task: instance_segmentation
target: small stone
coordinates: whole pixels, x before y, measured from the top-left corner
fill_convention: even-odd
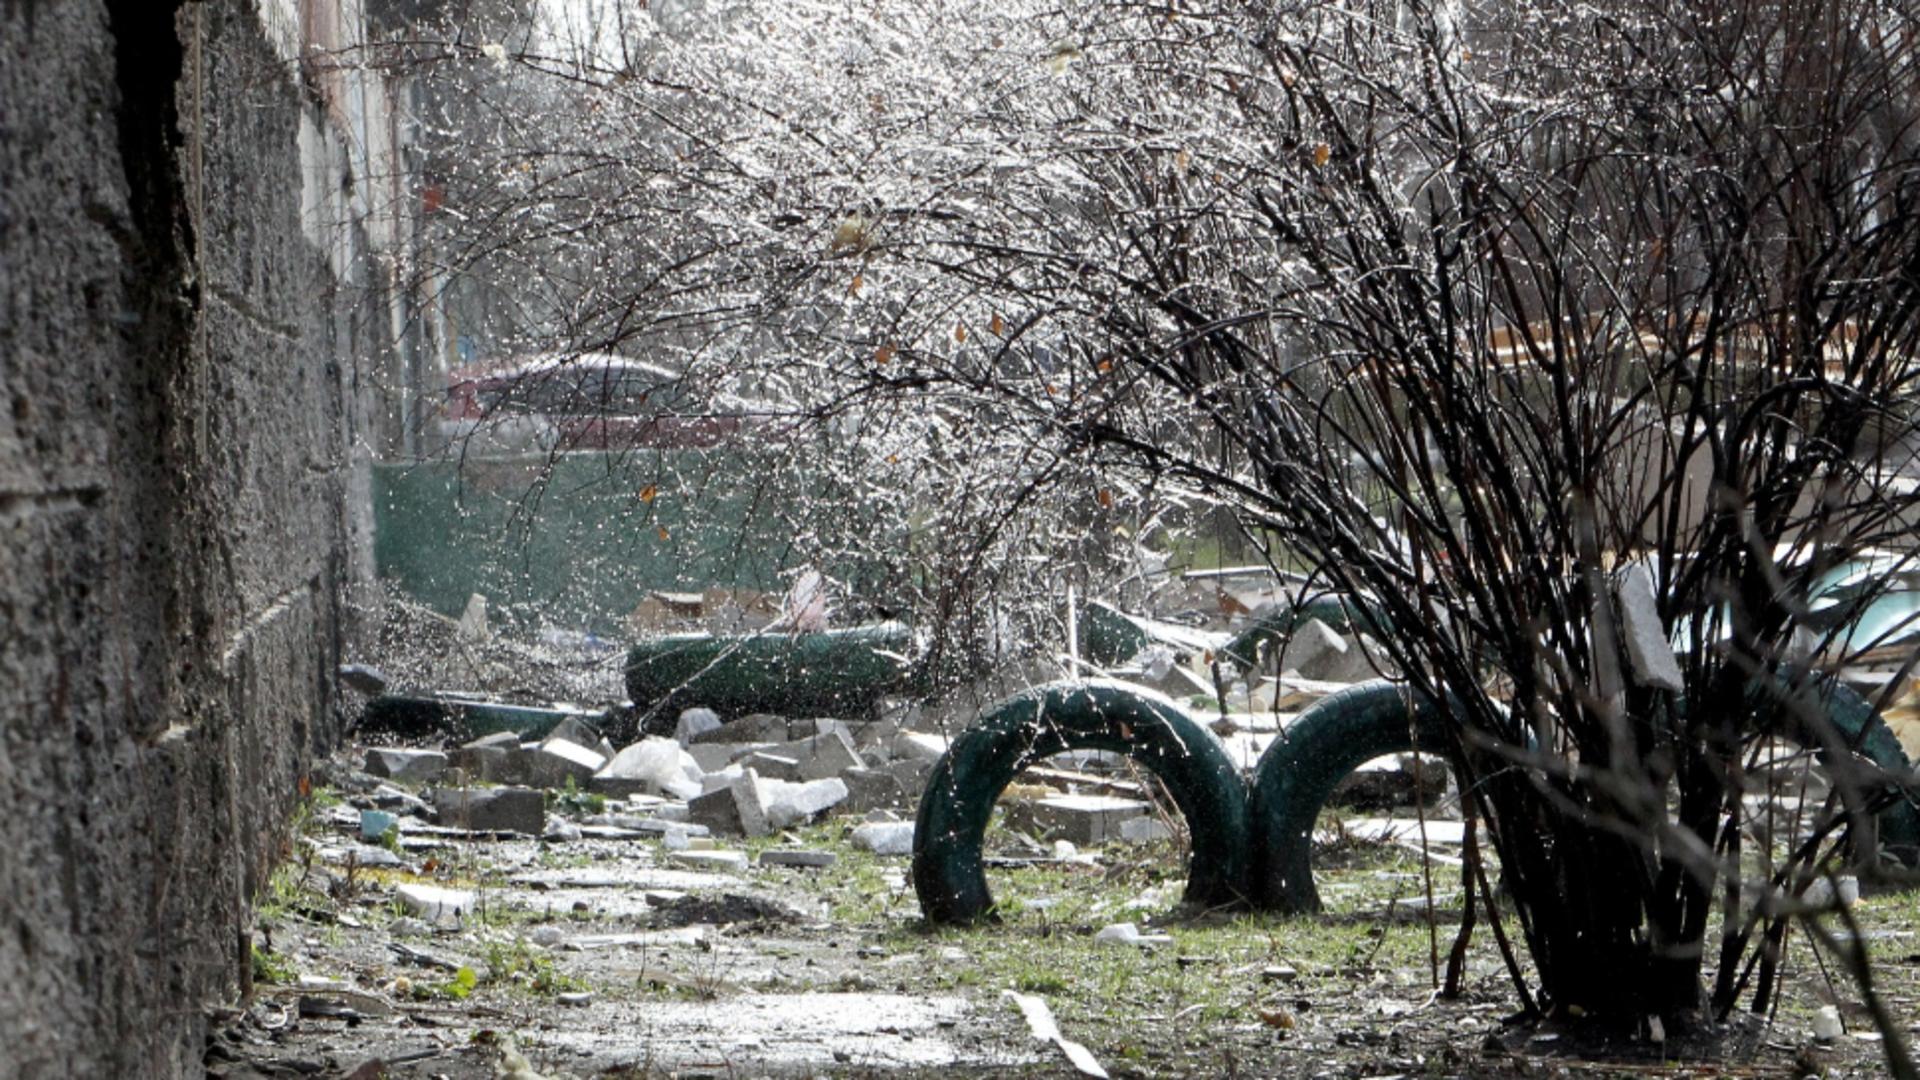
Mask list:
[[[546,948],[553,948],[563,943],[566,935],[557,927],[549,925],[544,925],[533,928],[529,935],[529,940],[532,944]]]
[[[833,866],[837,860],[837,855],[830,851],[781,849],[768,849],[761,853],[758,860],[761,865],[806,868],[824,868]]]
[[[367,751],[365,769],[370,775],[410,782],[423,782],[437,779],[447,770],[449,762],[448,755],[440,751],[393,748],[372,748]]]
[[[563,992],[556,995],[556,1000],[561,1006],[576,1007],[584,1007],[590,1005],[593,999],[592,992]]]
[[[870,822],[858,826],[852,831],[851,840],[855,846],[882,856],[910,855],[913,848],[914,822]]]
[[[542,839],[549,842],[568,842],[580,840],[584,835],[582,829],[578,826],[562,819],[556,819],[550,823],[542,835]]]
[[[1298,973],[1296,969],[1287,965],[1268,965],[1262,969],[1261,977],[1265,982],[1291,983],[1297,979]]]

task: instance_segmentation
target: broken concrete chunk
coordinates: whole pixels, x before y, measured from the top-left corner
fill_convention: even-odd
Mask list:
[[[768,823],[775,829],[782,829],[808,820],[818,814],[843,802],[848,797],[849,789],[840,778],[825,778],[798,784],[774,781],[762,784]]]
[[[692,738],[692,743],[726,742],[746,743],[784,742],[790,738],[787,718],[770,714],[757,713],[747,715],[712,728]]]
[[[748,868],[748,858],[745,852],[734,850],[683,850],[672,852],[669,858],[675,864],[692,869],[743,872]]]
[[[1320,678],[1317,672],[1326,668],[1330,662],[1343,657],[1350,650],[1347,640],[1318,618],[1310,618],[1295,628],[1281,654],[1280,671],[1296,671],[1309,678]]]
[[[760,750],[776,744],[760,743],[704,743],[696,742],[686,748],[688,754],[705,773],[719,772],[735,761],[756,750]]]
[[[543,833],[545,822],[544,794],[537,790],[516,787],[440,789],[434,792],[433,800],[439,825],[476,831],[508,831],[537,836]]]
[[[1675,692],[1684,689],[1683,676],[1673,654],[1670,640],[1660,616],[1650,573],[1644,564],[1634,563],[1625,568],[1616,581],[1615,590],[1630,665],[1635,682],[1640,685]]]
[[[556,738],[545,741],[536,749],[526,752],[523,760],[527,769],[527,782],[534,786],[549,788],[564,788],[568,780],[572,780],[578,787],[585,788],[607,761],[597,750],[563,739]]]
[[[510,731],[498,731],[480,737],[463,744],[463,749],[481,749],[518,750],[521,746],[521,740],[517,733]]]
[[[769,849],[760,854],[758,861],[761,865],[817,869],[831,867],[837,862],[837,856],[830,851],[780,849]]]
[[[517,744],[510,748],[495,745],[482,747],[460,747],[449,755],[449,768],[466,774],[468,778],[491,782],[512,782],[525,770],[519,767],[520,752]]]
[[[374,748],[367,751],[365,771],[372,775],[409,782],[422,782],[436,779],[446,771],[449,763],[448,755],[439,751],[392,748]]]
[[[918,732],[903,732],[894,738],[889,747],[891,757],[898,759],[924,760],[930,762],[935,761],[948,751],[949,740],[942,736]]]
[[[581,747],[590,748],[596,747],[602,740],[602,734],[598,728],[577,716],[568,715],[559,721],[549,732],[545,741],[563,740]]]
[[[911,822],[870,822],[856,827],[851,834],[851,840],[856,847],[884,856],[896,856],[912,854],[915,824]]]
[[[451,889],[421,884],[403,884],[395,889],[395,899],[405,908],[417,916],[431,922],[453,919],[472,912],[476,896],[472,891]]]
[[[753,751],[740,760],[740,764],[755,771],[759,775],[773,779],[788,781],[797,781],[800,777],[800,761],[798,757],[775,752],[774,749]]]
[[[721,727],[721,722],[716,712],[705,708],[696,707],[683,710],[677,718],[674,738],[683,746],[689,745],[700,736]]]
[[[1150,806],[1144,801],[1097,795],[1060,795],[1041,799],[1032,804],[1030,812],[1036,829],[1079,845],[1099,844],[1120,838],[1122,823],[1149,814]]]
[[[1173,836],[1172,831],[1165,822],[1151,815],[1145,815],[1124,820],[1120,824],[1118,837],[1121,841],[1129,843],[1147,843],[1171,840]]]
[[[770,829],[757,778],[751,770],[747,770],[724,788],[701,795],[688,802],[689,821],[706,826],[714,832],[755,837],[768,834]]]
[[[834,728],[813,736],[802,743],[804,754],[800,761],[797,780],[817,780],[838,776],[846,770],[863,764],[847,732],[841,728]]]
[[[881,769],[854,768],[842,773],[840,778],[847,786],[849,793],[846,809],[855,813],[864,813],[870,810],[905,806],[912,800],[897,778],[891,773]]]

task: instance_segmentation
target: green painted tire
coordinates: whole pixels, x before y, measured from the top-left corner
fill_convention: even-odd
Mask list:
[[[925,918],[936,924],[971,923],[992,916],[994,906],[981,862],[983,836],[997,798],[1022,770],[1053,754],[1080,748],[1123,752],[1163,781],[1188,824],[1193,839],[1185,901],[1207,906],[1243,903],[1245,899],[1248,838],[1245,785],[1218,740],[1168,699],[1136,688],[1105,682],[1061,682],[1026,691],[997,706],[957,738],[932,771],[916,817],[911,875]]]
[[[1336,785],[1362,763],[1382,755],[1415,750],[1443,752],[1448,748],[1444,711],[1424,697],[1409,716],[1406,689],[1383,680],[1356,685],[1313,704],[1265,751],[1256,767],[1249,804],[1253,842],[1251,881],[1256,906],[1288,914],[1318,911],[1321,903],[1311,873],[1311,832],[1319,813]],[[1894,733],[1863,697],[1836,682],[1814,690],[1837,735],[1882,769],[1902,775],[1912,768]],[[1920,860],[1920,810],[1904,799],[1878,814],[1880,848],[1910,866]],[[1814,748],[1822,759],[1829,758],[1820,738],[1789,721],[1781,733]]]
[[[1881,769],[1896,775],[1911,775],[1912,765],[1896,735],[1866,699],[1852,689],[1836,681],[1828,680],[1806,690],[1814,695],[1821,711],[1832,724],[1836,736]],[[1920,812],[1911,799],[1903,797],[1877,815],[1879,849],[1909,867],[1920,863]],[[1790,717],[1781,733],[1815,749],[1816,755],[1824,762],[1831,761],[1818,732],[1808,732]]]
[[[1312,832],[1317,816],[1338,783],[1366,761],[1387,754],[1419,750],[1440,752],[1447,746],[1443,712],[1429,699],[1423,699],[1409,718],[1406,689],[1378,679],[1342,690],[1311,705],[1269,746],[1256,766],[1250,799],[1252,835],[1251,883],[1257,907],[1287,913],[1315,912],[1322,906],[1311,873]]]

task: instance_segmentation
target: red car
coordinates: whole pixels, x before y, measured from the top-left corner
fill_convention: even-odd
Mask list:
[[[468,440],[470,448],[503,451],[587,450],[706,447],[721,444],[740,430],[744,421],[766,412],[730,395],[706,393],[683,374],[658,364],[605,353],[548,354],[451,373],[441,428],[450,439]]]

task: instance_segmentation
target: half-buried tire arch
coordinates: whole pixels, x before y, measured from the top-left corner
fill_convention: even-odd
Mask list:
[[[1312,830],[1319,813],[1337,784],[1364,762],[1383,755],[1413,751],[1445,752],[1449,747],[1445,713],[1436,701],[1383,680],[1360,684],[1327,697],[1307,708],[1263,754],[1255,770],[1249,800],[1252,848],[1250,878],[1254,902],[1261,908],[1288,913],[1313,912],[1321,906],[1311,873]],[[1820,712],[1832,723],[1833,736],[1881,769],[1901,776],[1911,770],[1906,754],[1882,717],[1859,694],[1835,682],[1812,688]],[[1920,810],[1903,798],[1877,814],[1880,849],[1911,866],[1920,858]],[[1825,741],[1787,708],[1778,733],[1813,748],[1822,761],[1831,764],[1832,756]]]
[[[994,907],[982,865],[982,840],[998,796],[1022,770],[1052,755],[1071,750],[1106,750],[1125,754],[1154,774],[1166,787],[1188,824],[1192,844],[1185,901],[1205,906],[1244,903],[1249,842],[1245,783],[1217,739],[1166,697],[1107,682],[1062,682],[1039,687],[1007,699],[958,736],[931,774],[916,817],[911,876],[924,914],[933,923],[970,923],[991,916]]]

